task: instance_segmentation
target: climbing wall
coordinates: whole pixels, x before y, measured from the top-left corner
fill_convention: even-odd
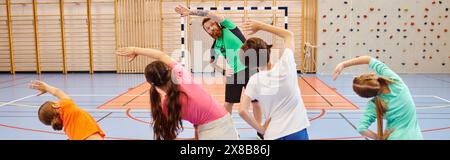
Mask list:
[[[317,66],[319,74],[329,74],[339,62],[362,55],[369,55],[377,58],[389,65],[392,69],[398,73],[450,73],[450,50],[449,43],[450,37],[448,31],[450,27],[449,13],[450,1],[446,0],[331,0],[319,0],[318,11],[318,49]],[[367,67],[357,67],[347,70],[347,73],[355,73],[368,72]]]

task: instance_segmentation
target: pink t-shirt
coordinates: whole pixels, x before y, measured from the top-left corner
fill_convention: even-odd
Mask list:
[[[181,91],[185,93],[180,95],[180,101],[182,108],[182,119],[187,121],[195,125],[202,125],[218,119],[224,117],[228,112],[224,108],[224,107],[219,105],[217,101],[198,84],[194,83],[194,80],[189,72],[185,71],[181,65],[177,63],[173,63],[168,66],[172,69],[172,76],[176,77],[178,82],[176,82],[179,86]],[[165,100],[162,100],[162,105],[164,113],[168,114],[167,113],[166,105]]]

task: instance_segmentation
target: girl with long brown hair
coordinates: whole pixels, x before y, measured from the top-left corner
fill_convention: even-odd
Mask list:
[[[183,129],[182,120],[186,120],[195,126],[196,134],[196,139],[205,140],[216,140],[220,139],[233,140],[238,140],[238,135],[230,115],[222,106],[199,85],[194,82],[192,75],[183,68],[182,65],[173,60],[171,57],[161,51],[152,49],[128,47],[118,50],[117,54],[123,56],[127,56],[131,62],[138,55],[145,56],[157,60],[146,66],[145,71],[145,77],[147,81],[151,86],[150,92],[150,104],[153,121],[153,126],[154,138],[158,140],[171,140],[176,139],[178,135]]]
[[[416,107],[408,88],[399,75],[398,75],[385,64],[369,56],[362,56],[338,64],[335,69],[333,75],[333,80],[336,80],[337,78],[345,68],[356,65],[368,64],[370,69],[374,70],[377,74],[364,74],[354,78],[353,81],[353,89],[358,96],[365,98],[372,98],[369,102],[365,113],[359,123],[357,130],[364,136],[372,139],[381,140],[419,140],[423,139],[416,115]],[[377,131],[376,133],[368,129],[369,127],[376,119],[377,123]],[[386,130],[383,126],[383,119],[386,119]]]

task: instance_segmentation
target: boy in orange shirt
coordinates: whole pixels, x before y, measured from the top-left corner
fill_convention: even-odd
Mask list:
[[[90,114],[83,110],[77,107],[75,103],[71,100],[69,96],[59,89],[40,81],[32,81],[30,84],[30,88],[35,89],[41,91],[40,95],[48,92],[59,99],[59,102],[48,101],[41,105],[38,112],[39,119],[43,124],[47,125],[51,125],[54,130],[60,130],[64,129],[65,134],[68,136],[69,140],[103,140],[105,136],[104,132],[100,128],[95,120]]]

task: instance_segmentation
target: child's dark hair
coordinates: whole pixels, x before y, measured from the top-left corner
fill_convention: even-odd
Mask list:
[[[38,115],[39,119],[43,124],[47,125],[51,125],[54,130],[58,130],[58,131],[63,129],[63,123],[60,117],[60,115],[59,111],[53,108],[54,105],[56,105],[55,102],[48,101],[44,103],[43,103],[39,109],[38,111]]]
[[[268,45],[263,39],[252,37],[254,38],[247,39],[244,43],[241,48],[242,53],[240,54],[239,55],[240,62],[244,64],[246,66],[250,68],[257,67],[263,67],[267,66],[270,60],[270,56],[272,45]]]

